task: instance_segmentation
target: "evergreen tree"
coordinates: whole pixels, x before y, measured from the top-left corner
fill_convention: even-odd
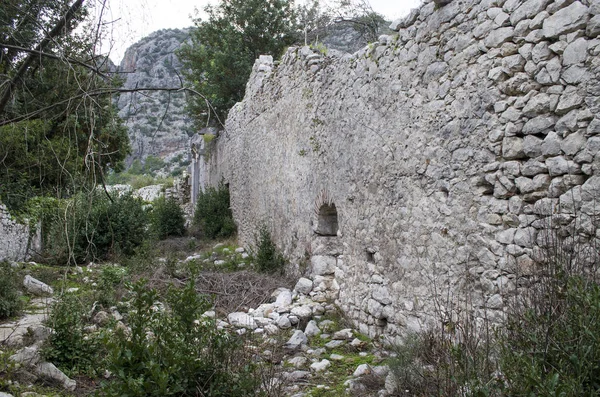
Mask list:
[[[113,107],[110,94],[114,84],[108,76],[107,59],[95,54],[96,36],[88,30],[73,30],[86,21],[87,11],[82,0],[3,0],[0,6],[0,200],[13,209],[20,209],[28,198],[42,194],[51,194],[59,197],[69,195],[86,184],[95,183],[108,167],[115,167],[124,159],[129,147],[127,133]]]
[[[183,47],[179,54],[188,72],[186,77],[196,90],[207,97],[213,109],[207,103],[203,98],[194,98],[189,107],[192,114],[201,124],[214,122],[215,115],[223,122],[229,109],[244,97],[245,87],[255,61],[259,55],[271,55],[275,57],[281,56],[286,47],[297,41],[301,36],[295,20],[295,13],[292,0],[222,0],[218,6],[206,6],[205,11],[208,15],[208,19],[204,21],[198,18],[195,22],[196,26],[191,35],[191,43]]]

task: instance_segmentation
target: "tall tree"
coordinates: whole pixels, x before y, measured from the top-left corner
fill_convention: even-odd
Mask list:
[[[106,58],[94,54],[95,36],[84,29],[74,31],[86,18],[86,8],[83,0],[3,0],[0,6],[0,200],[12,208],[18,208],[30,197],[41,194],[64,195],[83,185],[96,181],[108,167],[115,167],[126,155],[129,147],[126,130],[117,117],[111,101],[113,82],[107,76]]]
[[[186,78],[194,87],[196,91],[204,94],[208,100],[198,97],[193,98],[189,105],[191,112],[201,124],[214,123],[216,115],[218,120],[224,120],[230,108],[244,97],[245,87],[255,60],[260,55],[270,54],[276,57],[280,56],[286,47],[297,41],[300,36],[292,0],[222,0],[217,6],[207,6],[204,10],[208,16],[207,20],[197,19],[191,37],[191,43],[183,47],[179,53],[187,70]]]

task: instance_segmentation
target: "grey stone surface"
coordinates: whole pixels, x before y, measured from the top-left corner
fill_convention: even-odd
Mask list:
[[[76,388],[76,381],[69,378],[53,364],[48,362],[43,362],[36,365],[35,370],[36,374],[41,377],[51,382],[54,382],[59,384],[65,389],[69,391],[74,391]]]
[[[401,337],[411,330],[422,330],[434,321],[436,289],[426,279],[460,286],[462,274],[457,269],[503,270],[496,279],[482,278],[478,305],[500,318],[506,292],[520,270],[534,271],[531,252],[538,239],[539,221],[563,211],[590,208],[600,167],[598,150],[600,91],[599,45],[586,24],[595,9],[589,2],[528,0],[485,2],[466,0],[435,10],[429,1],[405,23],[394,23],[398,33],[345,57],[323,55],[317,72],[309,67],[316,54],[309,48],[290,48],[278,64],[258,60],[243,101],[234,106],[209,158],[210,181],[216,185],[223,177],[231,189],[231,204],[242,245],[252,245],[256,225],[267,219],[276,244],[291,258],[290,270],[313,279],[313,286],[307,296],[320,303],[334,302],[367,334]],[[338,231],[335,236],[315,236],[323,206],[335,203]],[[568,203],[566,193],[580,191]],[[563,214],[575,218],[577,213]]]
[[[578,29],[585,28],[589,16],[587,7],[578,1],[574,1],[571,5],[560,10],[545,20],[543,26],[543,33],[544,37],[551,38],[557,37],[562,34],[569,33]]]
[[[309,279],[302,277],[297,282],[294,288],[294,290],[298,292],[306,295],[310,293],[312,291],[313,285],[313,281]]]
[[[234,326],[242,328],[252,329],[252,330],[257,328],[257,325],[253,317],[243,312],[237,312],[233,313],[230,313],[227,318],[229,323]]]
[[[38,227],[36,232],[31,236],[29,225],[20,223],[12,217],[5,205],[0,202],[0,261],[4,260],[13,261],[21,261],[29,259],[32,252],[41,252],[41,234]]]
[[[26,275],[23,282],[23,285],[28,292],[35,295],[53,295],[53,288],[44,283],[36,279],[29,275]]]

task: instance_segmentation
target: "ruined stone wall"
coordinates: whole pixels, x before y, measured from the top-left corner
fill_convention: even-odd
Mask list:
[[[34,252],[39,252],[41,245],[41,241],[39,232],[30,237],[30,231],[29,227],[18,222],[11,217],[5,205],[0,203],[0,261],[5,260],[10,260],[19,261],[26,260]]]
[[[535,267],[536,248],[543,243],[547,224],[560,222],[566,232],[583,238],[600,237],[593,217],[600,212],[594,201],[600,197],[600,39],[600,0],[456,0],[439,10],[429,1],[404,20],[392,24],[398,34],[386,37],[352,55],[320,54],[306,48],[291,48],[277,66],[266,56],[257,61],[244,100],[233,108],[210,159],[213,184],[223,176],[231,188],[232,206],[242,244],[250,244],[261,222],[270,228],[277,244],[292,258],[297,271],[312,275],[318,285],[334,290],[338,305],[368,334],[400,335],[421,329],[434,319],[444,296],[456,296],[466,285],[474,309],[491,319],[503,319],[507,294],[527,284],[527,277]],[[325,204],[335,204],[339,230],[336,236],[318,236],[319,209]]]

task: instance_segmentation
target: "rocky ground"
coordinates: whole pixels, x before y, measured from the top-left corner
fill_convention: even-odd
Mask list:
[[[148,276],[155,285],[180,277],[186,267],[198,265],[205,270],[199,274],[198,290],[240,286],[237,293],[222,294],[215,307],[203,315],[214,318],[217,327],[244,337],[250,336],[259,349],[258,355],[263,362],[269,362],[270,392],[272,396],[383,396],[394,395],[393,377],[389,373],[387,364],[390,354],[379,343],[359,334],[332,304],[323,301],[313,280],[301,278],[294,283],[281,277],[280,285],[294,285],[293,288],[276,287],[276,279],[256,275],[252,270],[252,257],[243,248],[221,243],[176,259],[166,258],[158,259],[163,266]],[[111,274],[121,274],[126,278],[130,273],[129,269],[115,264],[92,264],[88,266],[71,268],[47,267],[34,263],[15,263],[24,274],[24,286],[29,303],[22,317],[0,324],[0,368],[0,375],[11,378],[0,382],[0,397],[13,396],[66,396],[91,394],[95,389],[93,380],[68,376],[51,363],[45,361],[42,354],[44,341],[53,331],[46,322],[53,302],[65,294],[86,294],[98,287],[103,274],[109,269]],[[108,327],[127,329],[127,314],[119,314],[119,304],[108,308],[95,304],[90,309],[87,332],[93,333]],[[237,305],[232,296],[239,300]]]

